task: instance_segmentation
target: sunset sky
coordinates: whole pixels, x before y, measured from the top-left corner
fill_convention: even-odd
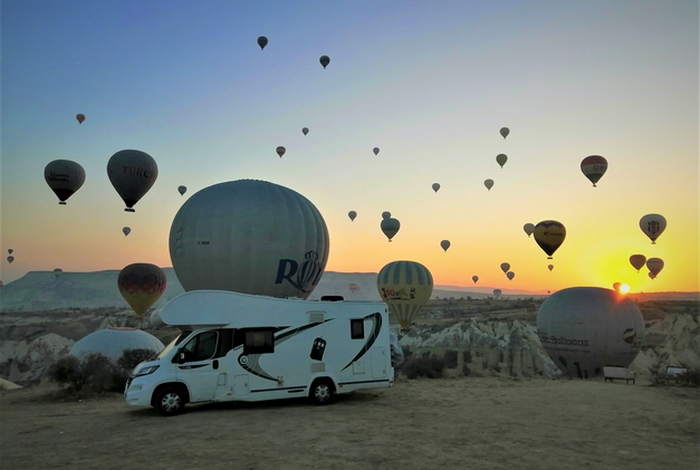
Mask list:
[[[136,261],[171,267],[167,240],[172,220],[182,203],[199,190],[218,182],[249,178],[272,181],[300,192],[316,205],[329,227],[331,246],[327,271],[377,272],[388,262],[407,258],[425,264],[439,285],[470,286],[475,274],[482,286],[543,291],[575,286],[611,287],[614,281],[628,283],[634,292],[699,290],[698,1],[448,1],[256,2],[160,0],[76,1],[2,0],[2,280],[5,284],[36,270],[92,271],[121,268]],[[159,176],[154,186],[129,214],[107,178],[106,161],[121,149],[140,149],[158,162]],[[63,207],[43,179],[44,167],[54,159],[72,159],[86,168],[86,183]],[[550,218],[564,223],[568,235],[552,261],[521,228]],[[587,155],[604,155],[610,167],[594,189],[578,167]],[[636,253],[662,258],[666,265],[655,281],[631,267],[628,257]],[[669,224],[654,246],[639,228],[639,219],[647,213],[663,213]],[[389,244],[379,228],[383,210],[400,220],[401,230]],[[498,265],[508,261],[516,277],[510,282]],[[503,170],[494,159],[500,152],[509,155]],[[267,35],[270,44],[262,51],[255,39]],[[332,58],[326,70],[318,63],[321,54]],[[280,144],[288,150],[282,159],[274,151]],[[439,245],[443,238],[452,241],[447,253]],[[482,183],[489,177],[496,183],[489,192]],[[498,131],[509,126],[511,134],[504,140]],[[74,117],[79,112],[88,117],[81,126]],[[179,184],[189,187],[184,197],[176,191]],[[353,223],[346,215],[351,209],[359,214]],[[8,249],[14,249],[12,265],[5,259]],[[121,231],[125,225],[133,230],[127,238]]]

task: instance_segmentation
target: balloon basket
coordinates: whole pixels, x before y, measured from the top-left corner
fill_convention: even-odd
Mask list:
[[[135,209],[131,208],[125,208],[124,211],[129,212],[135,212]]]
[[[66,205],[68,204],[64,201],[60,201],[59,204],[60,205]]]

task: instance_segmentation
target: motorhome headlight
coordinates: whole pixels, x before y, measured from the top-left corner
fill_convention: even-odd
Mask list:
[[[157,365],[152,365],[144,368],[140,370],[134,374],[134,377],[138,377],[148,375],[153,373],[161,366]]]

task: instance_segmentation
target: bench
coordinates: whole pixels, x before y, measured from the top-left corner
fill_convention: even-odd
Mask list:
[[[624,380],[628,383],[631,381],[635,385],[635,375],[628,368],[620,366],[604,366],[604,379],[606,383],[608,381],[613,382],[615,379]]]

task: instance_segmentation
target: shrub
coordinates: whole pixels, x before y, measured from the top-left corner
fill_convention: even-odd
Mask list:
[[[458,363],[458,351],[454,350],[446,350],[444,353],[444,359],[445,367],[452,369],[457,367]]]
[[[148,349],[130,349],[124,351],[122,355],[117,362],[117,367],[126,371],[129,373],[140,363],[146,361],[154,361],[157,357],[157,353]]]
[[[443,376],[443,371],[445,368],[445,364],[444,359],[434,356],[424,356],[420,357],[413,357],[402,364],[401,371],[410,379],[414,379],[418,377],[439,378]]]
[[[109,391],[123,391],[125,379],[120,369],[113,364],[110,359],[99,353],[92,353],[80,358],[68,355],[58,360],[49,368],[48,375],[50,379],[64,386],[65,391],[72,393],[83,393],[87,392],[98,393]]]

